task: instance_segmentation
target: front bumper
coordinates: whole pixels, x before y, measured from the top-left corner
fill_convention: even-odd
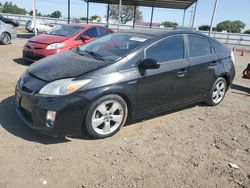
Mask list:
[[[82,127],[85,115],[89,105],[90,101],[86,98],[73,94],[65,96],[59,96],[55,97],[47,96],[43,96],[36,94],[30,94],[21,90],[17,85],[15,95],[15,106],[16,112],[19,117],[23,121],[31,128],[44,134],[57,137],[66,136],[80,135],[82,132]],[[48,110],[56,111],[56,117],[53,128],[46,127],[46,115]]]

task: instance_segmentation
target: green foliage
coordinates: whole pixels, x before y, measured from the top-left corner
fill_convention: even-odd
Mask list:
[[[204,31],[209,31],[210,30],[210,26],[208,25],[202,25],[198,27],[199,30]]]
[[[246,30],[243,32],[246,34],[250,34],[250,29]]]
[[[27,12],[25,9],[21,8],[20,8],[16,5],[11,2],[5,2],[1,7],[1,12],[4,13],[17,14],[21,15],[25,15]]]
[[[36,10],[36,16],[43,16],[41,13]],[[30,16],[33,16],[33,11],[32,9],[29,13]]]
[[[91,21],[95,21],[100,22],[101,21],[101,17],[97,16],[99,15],[96,15],[92,16],[88,19]]]
[[[161,25],[163,25],[165,27],[174,27],[178,26],[178,23],[169,21],[164,21],[166,22],[162,22]]]
[[[239,21],[234,21],[226,20],[228,21],[224,21],[218,24],[217,23],[216,29],[217,27],[217,31],[222,31],[224,30],[231,33],[240,33],[242,29],[246,28],[245,27],[245,24],[243,22]]]
[[[123,5],[122,8],[120,17],[121,21],[122,24],[126,24],[128,22],[133,20],[134,16],[134,7],[132,6]],[[119,19],[119,6],[117,5],[111,5],[110,8],[110,18],[111,18],[118,21]],[[142,18],[142,12],[140,11],[138,7],[137,6],[136,13],[136,17],[135,17],[137,21],[142,20],[143,16]]]
[[[49,16],[53,18],[58,18],[62,17],[62,13],[59,11],[55,11]]]
[[[80,23],[80,19],[76,18],[74,18],[73,21],[75,23]]]
[[[85,17],[81,17],[80,20],[85,21],[87,21],[87,18]]]

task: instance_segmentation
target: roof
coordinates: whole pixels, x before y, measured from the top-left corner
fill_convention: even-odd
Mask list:
[[[180,9],[186,9],[188,8],[198,0],[122,0],[122,4],[124,5],[139,6],[152,7],[163,8]],[[99,3],[112,4],[119,4],[119,0],[84,0],[87,2]]]
[[[167,29],[129,29],[125,30],[121,30],[117,32],[122,33],[132,33],[145,35],[149,36],[153,38],[169,35],[176,34],[196,34],[201,35],[207,37],[207,35],[205,35],[199,32],[193,30],[179,29],[165,30]]]
[[[150,36],[155,37],[163,35],[170,32],[169,31],[169,30],[152,29],[126,29],[124,30],[120,30],[117,32],[126,33],[132,33],[146,35]]]

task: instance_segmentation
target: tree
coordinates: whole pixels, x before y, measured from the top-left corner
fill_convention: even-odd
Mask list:
[[[162,22],[161,25],[163,25],[165,27],[174,27],[178,26],[178,23],[169,21],[164,21],[166,22]]]
[[[209,31],[210,30],[210,26],[208,25],[202,25],[198,27],[199,30],[204,31]]]
[[[59,11],[55,11],[49,16],[53,18],[58,18],[62,17],[62,13]]]
[[[245,27],[245,24],[243,22],[239,21],[234,21],[226,20],[228,21],[224,21],[218,24],[217,23],[216,29],[217,27],[217,31],[222,31],[224,30],[228,32],[235,33],[240,33],[242,29],[246,28]]]
[[[11,3],[13,2],[6,2],[2,5],[1,12],[4,13],[17,14],[21,15],[25,15],[27,12],[25,9],[21,8],[20,9],[17,5],[13,4]]]
[[[81,17],[80,20],[85,21],[87,21],[87,18],[85,17]]]
[[[42,16],[42,14],[36,10],[36,16]],[[33,11],[32,9],[29,13],[30,16],[33,16]]]
[[[97,15],[93,15],[95,16],[92,16],[88,19],[91,21],[95,21],[100,22],[101,21],[101,17]]]
[[[120,17],[122,25],[123,24],[125,24],[130,21],[133,20],[134,16],[134,7],[132,6],[123,5],[122,8]],[[118,21],[119,19],[119,6],[117,5],[111,5],[110,8],[110,18],[111,18]],[[135,16],[136,21],[138,21],[142,20],[142,13],[137,6],[136,11],[136,18]]]
[[[250,29],[246,30],[243,32],[246,34],[250,34]]]

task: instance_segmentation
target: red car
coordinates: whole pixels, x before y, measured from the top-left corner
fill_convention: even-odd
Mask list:
[[[23,58],[29,61],[33,62],[45,57],[51,55],[68,50],[72,49],[91,41],[97,38],[108,34],[114,32],[110,29],[102,26],[96,25],[73,24],[64,25],[58,26],[47,33],[38,35],[33,37],[28,40],[23,49]]]

